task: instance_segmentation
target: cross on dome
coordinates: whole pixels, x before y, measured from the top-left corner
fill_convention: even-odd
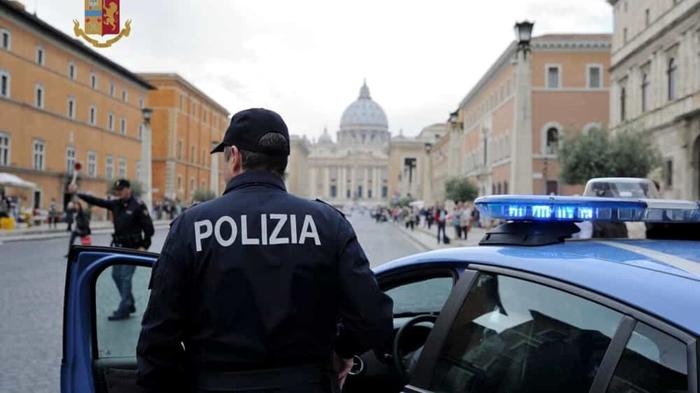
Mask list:
[[[369,89],[366,82],[366,77],[363,82],[363,85],[360,90],[359,98],[364,99],[371,99]]]

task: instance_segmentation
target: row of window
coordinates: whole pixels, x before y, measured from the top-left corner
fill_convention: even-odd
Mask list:
[[[604,87],[603,78],[603,70],[602,65],[594,64],[589,64],[586,68],[586,87],[590,89],[599,89]],[[562,87],[562,69],[561,65],[555,64],[549,64],[545,66],[546,69],[545,74],[545,87],[551,89],[557,89]]]
[[[483,114],[494,110],[504,101],[511,96],[514,89],[512,78],[498,88],[483,102],[474,109],[465,114],[465,129],[469,129],[484,116]],[[586,87],[589,89],[601,89],[605,87],[603,66],[599,64],[588,64],[586,67]],[[563,73],[561,64],[547,64],[545,67],[545,87],[548,89],[558,89],[562,88]]]
[[[650,26],[652,21],[652,14],[650,8],[646,8],[643,13],[644,21],[644,26],[645,28]],[[627,44],[629,37],[629,31],[627,27],[623,27],[622,30],[623,37],[623,42]],[[628,9],[628,3],[624,1],[624,7],[623,7],[625,14]],[[673,4],[674,6],[681,1],[679,0],[673,0]],[[666,10],[658,10],[662,13]]]
[[[178,175],[177,178],[177,190],[180,192],[184,192],[182,177],[182,176]],[[196,191],[195,186],[195,178],[191,177],[193,178],[190,178],[189,190],[190,194],[192,194]],[[205,190],[207,190],[207,182],[206,180],[202,180],[200,184],[200,189]]]
[[[186,110],[185,106],[189,106],[189,112],[191,116],[196,117],[198,113],[198,107],[199,107],[198,103],[191,99],[189,101],[184,95],[180,95],[179,100],[179,105],[180,111],[185,112]],[[219,125],[218,123],[221,119],[212,112],[212,116],[209,116],[209,111],[202,108],[199,112],[201,112],[201,122],[211,124],[218,128],[220,126],[225,127],[225,125]],[[204,104],[200,106],[204,108]]]
[[[207,158],[209,155],[207,149],[203,148],[201,149],[201,153],[200,157],[197,157],[196,152],[196,146],[192,145],[190,149],[189,161],[194,164],[207,165]],[[183,140],[178,140],[177,145],[176,159],[180,160],[184,160]]]
[[[0,70],[0,97],[10,98],[10,77],[7,72]],[[45,88],[40,84],[35,85],[34,106],[40,109],[45,109]],[[66,110],[66,116],[71,119],[75,120],[77,116],[77,104],[75,98],[68,96]],[[87,120],[88,124],[95,126],[97,125],[97,109],[95,105],[91,105],[88,111]],[[106,128],[110,131],[115,131],[116,123],[116,116],[112,113],[108,113]],[[127,135],[127,119],[121,118],[119,122],[119,130],[122,135]],[[139,138],[141,137],[142,129],[140,125],[139,130]]]
[[[675,101],[678,97],[678,64],[675,57],[670,57],[666,63],[665,78],[665,93],[667,101]],[[652,80],[650,74],[650,65],[640,68],[641,76],[639,89],[640,95],[639,103],[641,112],[644,113],[650,109],[650,100],[651,84]],[[619,113],[620,121],[626,121],[628,117],[628,92],[627,77],[620,82],[619,99]]]
[[[44,141],[35,138],[32,144],[32,169],[42,171],[46,169],[46,145]],[[11,140],[9,134],[0,133],[0,166],[11,166]],[[98,176],[97,157],[97,153],[90,151],[87,154],[87,161],[86,173],[88,177],[94,178]],[[73,146],[66,147],[66,173],[72,174],[76,158],[76,152]],[[114,170],[114,159],[112,155],[106,155],[104,176],[108,179],[113,179],[115,175]],[[125,158],[118,158],[117,176],[121,178],[127,177],[127,162]]]
[[[5,29],[0,29],[0,41],[2,49],[9,51],[11,48],[11,34],[9,30]],[[35,52],[35,63],[43,67],[46,63],[46,50],[41,46],[37,46]],[[72,61],[68,63],[67,76],[72,80],[76,80],[78,76],[78,66]],[[92,89],[98,89],[98,76],[93,72],[90,76],[90,85]],[[109,87],[109,95],[114,98],[117,94],[117,88],[114,82],[110,82]],[[126,89],[122,89],[121,94],[121,100],[128,103],[128,92]],[[139,97],[139,107],[143,108],[145,105],[143,97]]]

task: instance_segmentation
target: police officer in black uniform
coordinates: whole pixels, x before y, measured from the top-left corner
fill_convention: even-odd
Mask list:
[[[263,109],[248,109],[234,116],[222,142],[212,153],[223,152],[225,173],[228,183],[223,196],[190,208],[174,220],[162,251],[152,273],[151,296],[143,321],[137,351],[139,384],[153,392],[333,392],[350,369],[352,356],[392,341],[392,301],[379,288],[351,225],[336,209],[319,201],[304,200],[287,193],[283,178],[290,151],[287,126],[277,113]],[[333,356],[341,367],[331,370]]]
[[[107,200],[78,192],[77,196],[88,203],[110,210],[113,216],[114,230],[112,246],[145,250],[150,247],[154,230],[153,223],[148,211],[148,207],[140,200],[135,198],[132,193],[130,182],[125,179],[119,179],[114,184],[114,189],[118,199]],[[112,269],[112,276],[120,295],[121,299],[119,306],[108,319],[113,321],[126,319],[136,311],[132,291],[132,279],[136,266],[114,265]],[[77,187],[72,183],[69,187],[69,192],[76,193]]]

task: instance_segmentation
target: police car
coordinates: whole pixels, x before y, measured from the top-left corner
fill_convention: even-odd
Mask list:
[[[569,239],[578,230],[577,221],[616,222],[638,221],[662,226],[679,239],[697,239],[700,222],[700,206],[697,202],[635,199],[529,196],[492,196],[475,201],[482,215],[505,223],[486,234],[479,247],[440,250],[407,257],[379,266],[375,272],[382,288],[394,301],[395,333],[392,342],[355,358],[355,365],[344,392],[670,392],[699,393],[698,370],[700,359],[700,240]],[[93,247],[73,248],[67,272],[61,388],[63,393],[112,392],[135,391],[136,343],[141,315],[147,303],[149,270],[157,256],[153,254]],[[108,322],[106,317],[118,300],[107,268],[116,264],[138,265],[133,284],[137,311],[128,321]]]

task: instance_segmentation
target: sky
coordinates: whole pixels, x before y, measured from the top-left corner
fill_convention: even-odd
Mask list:
[[[335,136],[343,110],[357,98],[365,77],[373,97],[386,111],[392,134],[416,135],[425,126],[444,121],[500,54],[514,38],[513,24],[526,18],[535,22],[535,35],[550,33],[608,33],[612,31],[612,9],[605,0],[434,0],[430,1],[396,0],[359,0],[347,1],[325,0],[121,0],[122,24],[128,19],[132,20],[132,34],[108,49],[95,49],[134,72],[177,72],[233,113],[251,107],[265,107],[280,112],[292,133],[317,138],[326,128]],[[83,23],[84,0],[23,0],[28,10],[72,36],[74,18]]]

